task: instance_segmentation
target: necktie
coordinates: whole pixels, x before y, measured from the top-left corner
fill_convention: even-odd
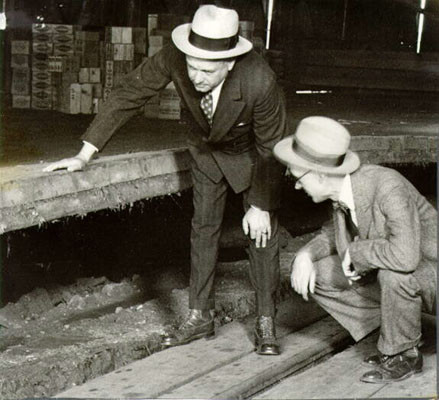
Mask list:
[[[346,251],[349,245],[359,233],[357,227],[353,221],[350,209],[344,204],[339,202],[333,202],[334,214],[334,221],[337,252],[342,260]]]
[[[212,126],[213,118],[213,99],[212,92],[209,91],[209,92],[202,97],[200,104],[200,106],[202,110],[206,117],[207,121],[208,122],[210,126]]]

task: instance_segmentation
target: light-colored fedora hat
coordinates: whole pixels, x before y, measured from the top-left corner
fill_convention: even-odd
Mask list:
[[[199,7],[195,13],[192,22],[177,26],[172,33],[172,39],[177,48],[185,54],[193,57],[212,60],[219,59],[225,59],[239,56],[248,52],[252,49],[252,43],[239,35],[239,17],[236,11],[231,9],[218,7],[214,5],[205,5]]]
[[[302,119],[297,127],[295,134],[280,141],[276,144],[273,150],[275,157],[282,163],[288,166],[296,166],[310,170],[334,174],[346,174],[354,172],[360,165],[360,160],[357,153],[349,150],[351,136],[346,128],[335,120],[321,116],[312,116]]]

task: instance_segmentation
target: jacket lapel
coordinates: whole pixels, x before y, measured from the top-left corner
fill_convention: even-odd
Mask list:
[[[178,83],[181,89],[181,95],[190,112],[200,127],[205,131],[207,136],[210,130],[209,125],[201,109],[200,104],[202,94],[196,91],[186,72],[178,79]]]
[[[372,192],[364,179],[362,179],[362,173],[361,168],[352,174],[351,173],[351,178],[352,190],[354,199],[355,209],[357,219],[360,238],[365,238],[367,237],[371,221],[370,219],[371,215],[367,212],[371,205],[370,197]]]
[[[242,99],[240,85],[240,79],[231,73],[230,73],[223,85],[213,120],[213,125],[209,137],[209,141],[214,143],[219,141],[230,130],[237,120],[245,105],[245,103]]]

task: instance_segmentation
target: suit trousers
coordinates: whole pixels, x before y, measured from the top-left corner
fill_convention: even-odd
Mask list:
[[[191,267],[189,305],[191,309],[209,310],[215,308],[214,297],[214,280],[222,225],[227,196],[228,184],[224,178],[217,182],[211,181],[193,162],[191,168],[193,184],[193,198],[194,212],[191,228]],[[256,310],[258,315],[275,316],[275,294],[280,278],[279,253],[279,233],[277,212],[270,212],[272,235],[265,248],[256,248],[254,240],[249,239],[250,280],[256,294]],[[244,210],[248,210],[250,206],[247,202],[247,191],[243,195]]]
[[[316,285],[313,297],[321,306],[345,328],[349,331],[353,338],[358,341],[380,326],[380,334],[377,346],[380,352],[387,355],[393,355],[413,347],[419,343],[421,336],[421,315],[422,311],[435,315],[436,291],[436,268],[434,262],[421,262],[417,269],[412,273],[402,273],[382,269],[374,271],[350,285],[342,270],[340,258],[336,256],[329,256],[314,263],[316,270]]]

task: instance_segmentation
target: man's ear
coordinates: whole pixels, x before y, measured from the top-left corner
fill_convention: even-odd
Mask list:
[[[235,64],[236,60],[237,59],[233,59],[229,61],[227,61],[228,71],[230,72],[233,68]]]

